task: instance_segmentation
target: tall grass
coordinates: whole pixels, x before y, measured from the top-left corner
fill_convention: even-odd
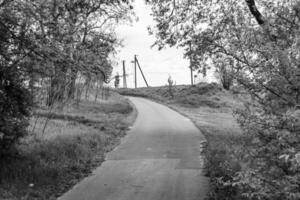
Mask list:
[[[36,191],[40,191],[39,198],[42,199],[50,196],[54,189],[63,191],[64,184],[60,184],[73,178],[73,175],[79,179],[91,170],[85,165],[91,165],[103,160],[104,154],[104,147],[107,139],[101,134],[85,134],[70,136],[59,136],[52,140],[31,140],[26,143],[19,146],[19,154],[12,158],[1,159],[0,164],[0,175],[1,185],[5,187],[15,187],[16,191],[14,192],[18,193],[27,187],[31,186],[35,187]],[[25,196],[21,192],[18,196]],[[70,174],[71,171],[74,174]],[[28,192],[25,189],[24,192]]]
[[[3,158],[0,159],[0,199],[10,200],[19,199],[26,200],[39,199],[55,199],[70,188],[103,162],[106,153],[116,146],[121,137],[125,135],[126,127],[133,123],[126,120],[128,115],[132,112],[132,108],[126,100],[117,99],[103,103],[83,102],[78,106],[71,107],[66,111],[57,110],[51,114],[50,122],[44,134],[40,133],[44,124],[45,118],[49,117],[47,113],[42,110],[36,113],[36,117],[40,120],[31,120],[33,126],[35,126],[35,131],[21,141],[14,156]],[[32,130],[32,126],[28,129]]]
[[[212,200],[242,200],[238,189],[230,184],[225,184],[230,181],[231,181],[235,174],[243,169],[248,164],[244,162],[244,152],[247,148],[248,139],[244,136],[235,134],[230,132],[224,133],[224,130],[220,130],[213,127],[200,127],[201,131],[205,136],[208,142],[208,144],[205,152],[206,162],[206,169],[207,173],[206,175],[210,177],[210,192],[207,199]]]

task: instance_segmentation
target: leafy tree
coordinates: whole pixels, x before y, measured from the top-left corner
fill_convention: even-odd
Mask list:
[[[234,78],[234,69],[233,71],[234,64],[234,60],[229,58],[225,58],[225,61],[223,57],[214,60],[213,63],[216,68],[216,71],[217,77],[222,85],[224,89],[229,90],[233,84]]]
[[[203,72],[208,66],[206,61],[210,60],[218,66],[229,68],[234,75],[235,80],[251,93],[255,98],[257,103],[247,110],[241,110],[237,112],[239,121],[244,131],[252,140],[249,151],[245,157],[249,164],[227,183],[240,190],[237,199],[243,198],[252,199],[300,199],[300,192],[299,159],[300,139],[298,124],[300,117],[296,110],[299,103],[300,82],[299,77],[300,50],[299,41],[300,2],[296,0],[281,1],[277,0],[273,1],[263,0],[259,1],[251,0],[240,1],[236,0],[223,1],[219,0],[189,1],[168,0],[164,1],[147,1],[152,4],[153,14],[157,24],[153,31],[157,37],[156,45],[161,48],[167,45],[177,45],[186,47],[190,41],[196,49],[192,52],[197,58]]]
[[[47,72],[46,77],[50,77],[51,86],[49,92],[48,105],[52,105],[56,101],[60,102],[65,98],[70,99],[74,98],[75,87],[76,79],[79,74],[87,74],[93,72],[98,68],[98,73],[102,73],[107,77],[112,66],[106,65],[110,63],[108,55],[113,52],[115,47],[118,43],[113,34],[113,23],[129,19],[131,6],[129,1],[120,1],[116,0],[112,1],[72,0],[65,0],[61,1],[53,0],[45,1],[21,2],[28,15],[33,18],[36,40],[40,50],[49,55],[50,59],[50,63],[45,63],[44,66]],[[86,61],[90,64],[91,69],[87,68]],[[99,68],[99,63],[107,63]],[[36,65],[41,66],[40,61]],[[107,26],[111,27],[109,32]],[[92,67],[90,62],[94,62]],[[90,60],[91,56],[94,59]]]
[[[37,1],[15,0],[0,1],[0,91],[0,154],[11,147],[19,138],[25,135],[31,108],[31,100],[42,90],[47,90],[47,104],[52,107],[55,102],[62,102],[75,98],[75,87],[77,76],[96,79],[103,77],[101,81],[106,81],[112,72],[112,62],[109,56],[114,53],[116,47],[120,44],[114,33],[114,28],[117,23],[130,19],[132,12],[131,0],[103,0],[99,1],[93,0],[45,0]]]
[[[174,84],[174,80],[173,82],[171,75],[169,75],[168,80],[168,90],[169,94],[173,100],[174,97],[173,88]]]
[[[31,54],[32,50],[25,47],[27,46],[31,47],[32,41],[28,38],[28,34],[26,34],[26,24],[28,20],[22,16],[17,14],[19,9],[11,1],[5,1],[0,3],[0,36],[1,34],[0,43],[0,157],[8,153],[15,142],[26,133],[27,120],[30,115],[30,111],[31,99],[29,95],[29,92],[23,83],[26,71],[21,70],[25,65],[26,67],[25,57]]]

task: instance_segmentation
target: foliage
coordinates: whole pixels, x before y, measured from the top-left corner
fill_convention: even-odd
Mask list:
[[[246,134],[252,137],[252,141],[249,145],[249,155],[245,156],[251,156],[251,160],[249,160],[250,170],[239,172],[232,184],[239,187],[249,199],[300,199],[300,187],[299,182],[300,178],[299,163],[300,135],[299,137],[299,116],[289,113],[282,115],[267,115],[263,112],[258,111],[254,113],[248,110],[238,112],[239,120]]]
[[[27,90],[22,82],[23,81],[24,73],[17,68],[25,65],[20,62],[19,57],[26,55],[23,48],[23,45],[29,45],[30,43],[22,31],[22,26],[21,28],[16,25],[18,19],[15,14],[15,10],[1,7],[6,4],[4,2],[0,7],[0,31],[1,35],[0,42],[0,157],[9,152],[17,140],[26,133],[27,122],[30,112],[31,99]],[[17,33],[12,33],[13,30]]]
[[[230,90],[232,85],[233,85],[234,79],[234,72],[232,69],[233,64],[233,60],[232,59],[222,60],[224,59],[219,59],[213,62],[216,67],[216,71],[217,77],[222,85],[224,89],[229,90]]]
[[[130,8],[129,1],[121,1],[117,0],[111,1],[95,1],[85,0],[71,1],[67,0],[59,1],[54,0],[50,1],[43,1],[20,3],[23,8],[32,20],[32,26],[29,27],[35,32],[34,36],[38,50],[43,52],[47,57],[48,63],[43,60],[34,60],[34,64],[37,65],[39,70],[44,69],[45,74],[37,73],[42,76],[38,79],[50,79],[50,88],[48,100],[48,105],[52,105],[56,101],[61,101],[75,98],[75,86],[76,82],[79,77],[84,77],[87,82],[94,80],[106,81],[111,73],[112,69],[112,62],[109,58],[115,51],[116,46],[120,45],[114,34],[114,26],[117,22],[128,19],[130,14]]]
[[[5,147],[9,148],[20,136],[24,135],[29,114],[31,97],[37,103],[41,103],[40,99],[46,100],[47,105],[51,107],[57,102],[64,104],[67,100],[74,99],[76,90],[81,93],[76,87],[76,82],[84,80],[89,86],[92,82],[98,86],[108,79],[112,71],[112,60],[110,59],[115,52],[115,48],[120,44],[114,33],[114,28],[117,23],[129,19],[132,14],[130,0],[97,1],[91,0],[48,0],[40,1],[6,0],[0,2],[0,77],[1,81],[0,96],[1,123],[0,136],[0,152]]]
[[[15,142],[26,133],[27,122],[30,112],[31,99],[28,94],[28,92],[20,82],[20,79],[16,73],[11,71],[0,68],[0,151],[0,156],[7,153]]]
[[[238,187],[241,194],[247,199],[299,199],[299,173],[297,160],[299,153],[299,130],[295,128],[299,124],[300,116],[294,113],[299,101],[300,86],[299,73],[300,52],[299,41],[300,2],[296,0],[280,1],[281,0],[271,1],[263,0],[259,1],[251,0],[240,1],[236,0],[223,1],[219,0],[187,1],[168,0],[166,1],[147,1],[152,3],[153,14],[157,24],[154,30],[157,37],[157,45],[161,48],[167,45],[176,45],[186,47],[186,54],[193,54],[199,64],[200,71],[205,72],[212,62],[219,69],[223,67],[229,68],[235,80],[247,90],[256,101],[253,105],[249,105],[247,110],[237,110],[237,116],[244,131],[252,140],[249,150],[244,153],[244,160],[248,163],[246,168],[242,169],[231,175],[233,179],[225,183]],[[188,48],[191,43],[195,51],[189,52]]]

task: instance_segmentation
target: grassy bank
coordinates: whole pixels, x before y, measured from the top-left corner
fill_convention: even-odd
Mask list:
[[[233,97],[232,92],[226,91],[219,85],[215,83],[210,84],[204,83],[200,83],[194,86],[182,85],[176,85],[171,88],[171,93],[168,86],[156,87],[147,88],[127,89],[119,89],[118,92],[123,95],[134,96],[138,96],[148,98],[153,100],[158,101],[172,105],[173,104],[185,107],[195,108],[202,107],[217,108],[222,110],[225,109],[227,110],[234,107],[241,106],[241,103]]]
[[[176,86],[172,88],[173,96],[170,93],[168,87],[164,87],[132,89],[124,89],[120,90],[120,94],[145,97],[165,104],[190,118],[206,137],[207,141],[207,147],[205,152],[207,161],[206,166],[207,176],[209,176],[211,181],[211,187],[209,197],[209,199],[234,199],[236,191],[235,188],[225,184],[223,184],[246,165],[242,163],[242,157],[247,141],[233,115],[234,110],[243,106],[240,96],[229,91],[226,91],[216,84],[209,84],[203,83],[195,86]]]
[[[206,107],[194,108],[188,108],[176,105],[170,105],[171,107],[190,118],[201,131],[207,140],[207,146],[205,151],[206,163],[206,175],[210,177],[211,183],[210,187],[209,200],[214,200],[227,199],[233,200],[237,191],[230,185],[226,185],[226,181],[230,181],[234,174],[242,169],[245,165],[242,161],[243,153],[247,144],[247,139],[243,134],[235,119],[229,109],[218,109]]]
[[[121,137],[123,137],[128,127],[135,120],[135,115],[132,107],[127,100],[117,95],[113,95],[106,101],[93,102],[89,101],[83,101],[78,104],[71,104],[62,108],[54,108],[51,112],[44,108],[38,109],[30,121],[29,135],[21,141],[17,148],[17,152],[14,157],[0,159],[0,199],[10,200],[21,199],[27,200],[38,199],[55,199],[73,186],[82,179],[91,173],[93,169],[100,165],[105,160],[105,153],[111,151],[119,142]]]

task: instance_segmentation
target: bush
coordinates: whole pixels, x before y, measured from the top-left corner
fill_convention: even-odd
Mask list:
[[[22,80],[20,80],[20,74],[10,69],[5,68],[1,66],[0,71],[0,156],[8,153],[11,148],[12,148],[19,138],[23,137],[26,133],[26,128],[28,125],[28,120],[30,113],[31,99],[29,93],[22,83]]]
[[[285,199],[292,200],[300,199],[300,144],[300,137],[298,124],[300,124],[299,117],[290,112],[283,115],[274,115],[263,112],[258,112],[252,113],[247,110],[239,112],[239,120],[246,134],[252,138],[252,142],[249,145],[249,152],[245,156],[250,158],[251,162],[249,162],[247,169],[239,172],[235,175],[234,179],[231,183],[239,188],[239,189],[247,199],[264,199],[281,200]]]
[[[210,184],[210,192],[208,198],[210,200],[241,200],[245,199],[241,194],[238,187],[232,183],[237,172],[241,171],[245,164],[241,159],[244,152],[244,148],[247,143],[247,138],[241,135],[232,135],[228,132],[223,135],[214,132],[218,132],[219,131],[211,127],[210,130],[201,129],[206,136],[208,140],[208,145],[206,151],[206,163],[207,171],[211,181]]]

